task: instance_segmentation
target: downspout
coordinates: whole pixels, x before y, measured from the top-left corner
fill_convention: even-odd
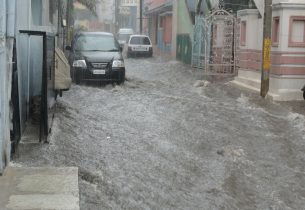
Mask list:
[[[7,0],[7,24],[6,28],[7,38],[7,45],[8,49],[7,54],[8,63],[6,84],[7,86],[6,99],[7,97],[6,105],[6,109],[7,117],[6,115],[7,125],[7,132],[6,136],[7,140],[5,147],[6,153],[6,160],[8,161],[10,160],[11,150],[11,139],[10,134],[12,119],[13,114],[11,108],[12,100],[11,96],[12,92],[12,88],[13,68],[13,52],[15,39],[16,19],[16,0]]]
[[[5,95],[4,93],[5,81],[1,81],[6,79],[4,77],[4,72],[6,64],[6,35],[5,31],[6,29],[6,0],[0,0],[0,174],[2,174],[4,167],[5,163],[5,159],[4,148],[3,149],[5,138],[4,134],[5,129],[5,125],[4,116],[5,118],[4,107]]]

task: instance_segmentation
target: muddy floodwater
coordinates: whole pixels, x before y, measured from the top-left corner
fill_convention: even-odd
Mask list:
[[[256,210],[305,210],[305,119],[303,113],[297,113],[284,104],[263,100],[255,93],[240,89],[228,83],[229,79],[215,78],[209,83],[199,70],[193,70],[188,66],[175,61],[165,61],[159,58],[150,59],[126,59],[127,79],[124,85],[118,86],[108,85],[104,86],[88,85],[73,86],[69,92],[65,92],[63,98],[58,99],[57,110],[49,145],[24,145],[20,147],[20,154],[14,163],[27,166],[78,166],[80,171],[79,175],[81,206],[82,210],[117,209],[145,209]]]

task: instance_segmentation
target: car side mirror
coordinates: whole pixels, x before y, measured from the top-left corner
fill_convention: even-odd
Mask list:
[[[71,51],[72,50],[71,46],[67,46],[64,48],[68,51]]]

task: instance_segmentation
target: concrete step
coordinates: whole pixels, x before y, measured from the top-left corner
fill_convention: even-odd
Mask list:
[[[3,175],[0,179],[0,210],[34,210],[38,209],[43,210],[79,210],[79,199],[78,176],[78,169],[73,167],[65,168],[38,168],[16,167],[7,167]]]
[[[260,90],[261,84],[259,80],[257,80],[241,77],[235,77],[235,79],[230,83],[234,83],[233,84],[241,86],[252,90],[257,91],[259,92]]]

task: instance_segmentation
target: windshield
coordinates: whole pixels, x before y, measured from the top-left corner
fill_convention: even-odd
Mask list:
[[[118,40],[123,41],[124,41],[128,42],[130,37],[130,34],[119,34],[118,36]]]
[[[75,51],[119,51],[119,45],[115,39],[114,38],[114,37],[107,35],[82,35],[77,38],[77,39],[74,47]]]
[[[139,45],[151,45],[150,41],[148,37],[132,37],[130,41],[130,44]]]

